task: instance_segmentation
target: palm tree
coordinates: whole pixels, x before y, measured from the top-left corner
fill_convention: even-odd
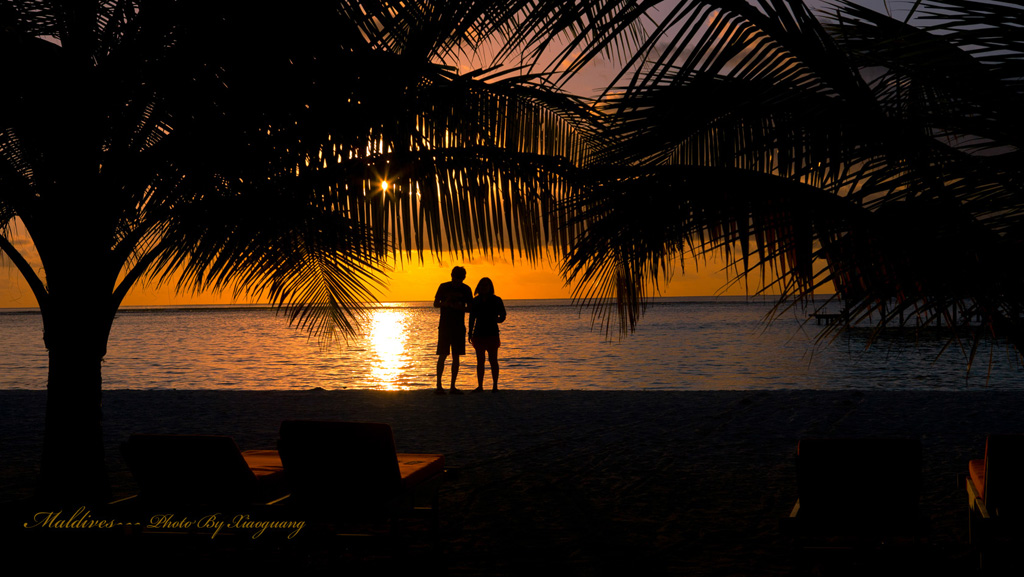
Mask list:
[[[658,285],[660,272],[684,253],[726,252],[740,281],[760,277],[755,286],[786,299],[809,299],[816,289],[833,285],[855,320],[882,309],[882,323],[916,312],[928,324],[959,311],[982,317],[982,331],[994,332],[1021,347],[1022,246],[1021,133],[1021,28],[1003,25],[1024,17],[1020,7],[967,1],[925,0],[913,25],[845,1],[819,17],[800,2],[710,0],[677,4],[662,20],[624,86],[605,97],[608,141],[571,205],[582,227],[562,268],[582,299],[618,304],[622,330],[630,329],[642,314],[645,295]]]
[[[102,499],[106,488],[101,430],[101,364],[114,315],[128,290],[141,279],[176,280],[179,290],[225,289],[277,304],[296,324],[327,340],[357,323],[359,306],[372,300],[391,259],[420,250],[507,250],[535,259],[561,229],[556,203],[569,191],[564,174],[587,153],[579,126],[589,120],[584,104],[555,90],[541,78],[499,66],[461,74],[452,65],[490,38],[502,38],[506,46],[529,47],[537,34],[573,26],[572,18],[555,22],[529,17],[537,2],[303,2],[244,11],[227,2],[40,1],[4,2],[0,10],[0,75],[6,85],[0,96],[0,248],[28,281],[40,308],[50,361],[41,494],[67,501]],[[13,217],[19,217],[39,253],[44,273],[39,275],[10,241]]]
[[[229,288],[283,307],[294,322],[326,340],[351,327],[391,261],[419,250],[509,250],[530,260],[553,244],[567,249],[565,269],[583,297],[618,296],[626,328],[637,321],[649,283],[681,251],[727,250],[745,274],[759,271],[785,295],[805,295],[830,280],[862,311],[891,296],[938,311],[942,298],[971,298],[998,330],[1014,330],[1020,273],[988,264],[1018,257],[1019,180],[1013,167],[1013,111],[991,108],[1017,94],[1011,56],[966,53],[962,64],[1011,94],[958,92],[935,76],[935,60],[894,60],[882,71],[869,59],[903,55],[897,43],[928,37],[927,48],[987,45],[967,33],[901,26],[895,41],[890,21],[847,4],[829,29],[799,3],[626,1],[303,2],[245,12],[226,2],[34,1],[0,5],[3,90],[0,99],[0,248],[26,278],[39,304],[50,358],[43,492],[72,501],[97,498],[105,488],[100,420],[101,364],[113,316],[129,288],[142,278],[176,280],[179,290]],[[551,88],[543,62],[562,33],[572,34],[547,68],[572,73],[599,52],[623,57],[630,82],[595,108]],[[20,217],[40,254],[44,274],[39,275],[9,241],[13,217]],[[964,273],[954,286],[925,248],[932,238],[946,242]],[[495,65],[460,75],[453,65],[492,40]],[[960,134],[989,140],[985,156],[949,137]],[[660,5],[662,21],[649,35],[641,23]],[[613,114],[601,133],[589,128],[603,111]],[[911,230],[905,214],[935,216]]]

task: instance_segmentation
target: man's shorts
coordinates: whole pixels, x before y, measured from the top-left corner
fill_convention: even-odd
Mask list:
[[[436,355],[448,355],[448,354],[461,356],[466,354],[465,349],[465,327],[454,329],[443,329],[439,328],[438,335],[438,344],[436,350]]]

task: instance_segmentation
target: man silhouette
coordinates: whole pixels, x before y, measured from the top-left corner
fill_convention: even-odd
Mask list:
[[[440,285],[435,296],[433,306],[440,309],[438,332],[438,342],[436,353],[439,357],[437,363],[436,376],[437,374],[436,393],[444,394],[442,378],[447,355],[452,354],[452,371],[450,391],[453,395],[462,393],[455,387],[459,368],[459,357],[465,354],[465,342],[466,336],[465,315],[473,298],[472,290],[463,281],[466,277],[466,270],[459,265],[451,270],[451,281]]]

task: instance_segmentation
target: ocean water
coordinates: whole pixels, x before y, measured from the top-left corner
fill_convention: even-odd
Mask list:
[[[970,370],[962,347],[945,332],[850,329],[821,341],[821,327],[808,320],[809,310],[793,307],[768,324],[763,321],[774,303],[739,299],[658,299],[650,305],[638,330],[622,339],[593,328],[591,314],[563,301],[507,301],[508,319],[502,326],[500,387],[515,389],[641,390],[806,389],[924,389],[929,390],[1024,389],[1024,372],[1018,358],[1003,343],[983,341]],[[435,386],[437,312],[428,302],[390,304],[373,311],[357,336],[326,350],[269,308],[124,309],[115,320],[103,369],[105,389],[414,389]],[[40,315],[30,312],[0,312],[0,389],[45,389],[47,366]],[[463,389],[475,387],[475,357],[469,345],[457,383]]]

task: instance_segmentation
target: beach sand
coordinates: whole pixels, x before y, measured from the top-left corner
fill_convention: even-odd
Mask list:
[[[436,397],[431,392],[311,391],[302,392],[108,391],[104,398],[107,459],[115,496],[135,491],[117,448],[132,433],[199,433],[232,435],[242,449],[275,448],[279,423],[286,419],[377,421],[392,424],[399,452],[443,452],[451,472],[441,491],[441,547],[430,563],[442,573],[454,575],[519,575],[556,572],[568,575],[787,575],[799,569],[817,573],[821,565],[806,566],[778,527],[796,501],[795,447],[801,436],[909,436],[921,439],[924,455],[922,511],[930,521],[927,541],[913,552],[912,566],[937,574],[970,574],[977,561],[967,543],[966,495],[956,476],[966,473],[968,459],[981,457],[988,432],[1023,432],[1024,394],[1015,392],[707,391],[681,392],[507,391]],[[0,488],[7,508],[30,495],[40,455],[45,394],[40,392],[0,391]]]

